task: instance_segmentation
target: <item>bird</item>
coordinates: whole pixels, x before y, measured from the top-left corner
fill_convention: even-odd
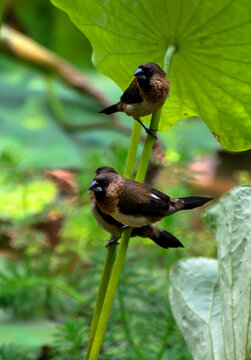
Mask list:
[[[134,228],[131,233],[131,237],[135,237],[137,236],[145,238],[145,237],[149,238],[153,241],[159,246],[165,249],[171,248],[184,247],[182,243],[172,234],[164,230],[159,228],[155,224],[151,224],[138,228]],[[98,223],[100,227],[111,234],[112,239],[107,242],[106,247],[108,247],[113,244],[118,244],[118,241],[121,237],[124,225],[113,218],[112,216],[108,215],[101,211],[96,202],[94,192],[90,191],[90,198],[92,214]]]
[[[142,117],[151,114],[161,107],[164,103],[169,94],[170,86],[170,82],[162,68],[156,64],[151,62],[147,62],[140,65],[134,75],[135,77],[129,86],[122,95],[119,102],[100,111],[102,113],[109,115],[118,112],[123,112],[132,117],[142,125],[146,132],[146,133],[151,135],[157,140],[156,134],[153,132],[157,130],[151,130],[139,119]]]
[[[95,202],[102,213],[110,216],[125,227],[140,228],[154,223],[160,220],[164,217],[171,215],[181,210],[187,210],[202,206],[213,198],[208,197],[192,196],[188,197],[174,198],[146,185],[133,180],[128,179],[119,175],[115,169],[107,166],[102,166],[96,170],[96,174],[89,188],[90,196],[95,198]]]

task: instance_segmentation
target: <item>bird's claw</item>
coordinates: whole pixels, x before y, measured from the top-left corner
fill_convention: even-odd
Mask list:
[[[122,232],[130,227],[127,225],[123,225],[121,228],[121,230]]]
[[[146,129],[147,134],[151,135],[156,141],[157,139],[157,135],[156,137],[155,131],[158,131],[156,130],[152,130],[148,128],[147,131]]]
[[[111,246],[112,245],[119,245],[119,241],[118,243],[119,238],[114,238],[116,239],[112,239],[108,240],[107,245],[106,243],[105,248],[107,248]]]

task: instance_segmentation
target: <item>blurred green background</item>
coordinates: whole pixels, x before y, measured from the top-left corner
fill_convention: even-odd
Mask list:
[[[122,174],[134,119],[120,115],[113,120],[97,113],[104,105],[100,99],[107,102],[117,101],[122,91],[110,80],[96,71],[91,62],[91,47],[87,39],[72,24],[66,15],[45,0],[6,0],[3,21],[7,26],[2,33],[0,48],[0,283],[0,359],[83,359],[100,275],[106,251],[104,245],[109,235],[99,228],[89,211],[88,188],[96,168],[102,165],[112,166]],[[177,259],[193,256],[216,257],[215,241],[200,220],[200,209],[189,212],[181,213],[162,220],[160,226],[171,232],[181,240],[186,248],[163,250],[147,239],[133,239],[130,243],[128,256],[101,353],[100,359],[155,359],[190,360],[191,356],[171,314],[168,297],[168,270]],[[236,153],[224,151],[200,119],[194,118],[180,121],[167,132],[158,134],[159,141],[155,144],[147,176],[147,183],[173,196],[202,195],[218,197],[236,184],[250,184],[250,152]],[[46,58],[64,68],[67,63],[55,60],[55,54],[71,64],[70,80],[76,72],[78,81],[88,81],[87,94],[77,90],[72,84],[61,81],[56,69],[36,61],[38,53],[32,52],[33,60],[24,61],[15,49],[25,48],[17,34],[26,35],[25,42],[33,40],[51,52]],[[97,96],[87,95],[90,88]]]

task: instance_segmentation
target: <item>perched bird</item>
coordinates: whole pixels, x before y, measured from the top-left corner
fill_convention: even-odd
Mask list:
[[[155,133],[144,125],[139,118],[151,114],[163,105],[169,93],[169,80],[163,70],[155,63],[148,62],[140,65],[134,75],[135,77],[128,88],[125,90],[118,103],[104,109],[99,113],[104,113],[108,115],[118,112],[123,112],[132,117],[142,125],[146,132],[156,138]]]
[[[211,198],[194,196],[190,197],[177,198],[173,198],[163,193],[144,184],[139,183],[135,181],[127,179],[119,175],[113,168],[107,167],[102,167],[96,170],[96,174],[89,188],[95,197],[96,204],[103,213],[109,215],[118,222],[129,227],[138,228],[154,223],[169,215],[181,210],[193,209],[200,206],[213,199]]]
[[[179,247],[183,247],[182,243],[174,236],[170,233],[166,231],[159,228],[153,224],[149,224],[149,225],[138,228],[133,228],[132,230],[131,237],[139,236],[140,237],[147,237],[154,241],[159,246],[166,249],[171,247],[174,248]],[[90,191],[91,210],[96,220],[101,227],[112,235],[112,240],[108,241],[107,246],[117,242],[120,238],[122,234],[123,227],[124,225],[116,220],[111,216],[106,214],[101,211],[96,202],[96,198],[94,192]]]

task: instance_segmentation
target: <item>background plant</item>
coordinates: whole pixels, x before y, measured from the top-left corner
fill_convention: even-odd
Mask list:
[[[4,44],[1,37],[0,100],[1,104],[0,149],[8,152],[18,166],[21,158],[21,179],[10,162],[1,172],[3,178],[11,174],[13,187],[20,186],[36,199],[37,208],[28,207],[24,217],[20,207],[14,207],[15,214],[21,214],[20,218],[7,214],[12,192],[4,193],[7,201],[1,210],[1,255],[8,255],[8,261],[1,257],[0,268],[6,291],[1,297],[4,311],[0,322],[1,356],[9,359],[18,356],[24,359],[45,357],[58,358],[75,356],[82,359],[85,350],[97,286],[103,263],[105,233],[98,228],[90,214],[87,189],[94,170],[105,163],[113,166],[122,174],[128,146],[128,136],[133,120],[128,118],[112,120],[105,118],[99,119],[96,114],[103,104],[76,90],[70,83],[63,85],[55,71],[26,61]],[[152,54],[156,54],[154,61],[161,63],[170,38],[176,47],[175,68],[171,69],[172,92],[170,98],[170,114],[176,109],[181,115],[171,119],[175,121],[193,114],[200,115],[212,131],[221,130],[225,146],[231,149],[244,149],[249,147],[248,119],[244,121],[249,106],[245,103],[249,93],[249,52],[246,37],[249,32],[248,3],[220,1],[212,10],[210,2],[202,2],[197,9],[181,7],[179,1],[174,9],[171,2],[167,3],[173,14],[167,18],[161,1],[154,10],[149,3],[129,2],[128,12],[123,7],[123,18],[130,26],[121,27],[121,8],[111,1],[112,12],[107,13],[110,8],[102,8],[103,2],[86,3],[86,10],[91,21],[97,15],[107,30],[102,30],[103,43],[109,44],[109,51],[118,53],[105,56],[90,37],[97,37],[96,28],[89,36],[95,51],[94,60],[99,69],[116,80],[123,89],[127,86],[136,67]],[[170,313],[167,293],[168,283],[166,274],[172,263],[181,257],[204,255],[215,256],[216,248],[211,236],[201,225],[194,211],[192,217],[187,213],[164,219],[160,225],[174,233],[185,244],[185,249],[164,251],[157,248],[147,239],[133,240],[130,245],[126,268],[122,274],[119,299],[115,301],[100,358],[130,359],[149,356],[153,359],[190,359],[191,357]],[[91,48],[89,42],[71,23],[66,15],[46,2],[37,0],[29,4],[24,0],[6,4],[4,20],[20,31],[24,32],[59,56],[63,57],[86,73],[96,89],[104,89],[113,102],[119,98],[122,91],[93,68],[90,60]],[[160,146],[155,148],[151,157],[148,178],[157,187],[175,196],[191,194],[198,174],[194,169],[194,158],[210,153],[209,163],[214,164],[215,151],[219,146],[200,120],[192,118],[176,123],[167,133],[159,133]],[[209,185],[209,177],[198,181],[196,193],[216,195],[239,180],[246,184],[250,179],[246,173],[238,174],[223,180],[224,186],[219,187],[219,179]],[[211,119],[214,99],[219,111],[219,97],[230,111],[228,124],[220,110],[215,116],[215,124]],[[152,34],[138,20],[138,11],[148,24],[156,23],[151,14],[161,12],[161,18]],[[41,231],[41,225],[47,226],[58,223],[57,244],[54,236],[48,239],[48,232]],[[60,167],[69,170],[66,180],[48,173],[48,168]],[[125,47],[120,36],[133,30],[133,44],[127,40]],[[51,189],[49,202],[42,201],[45,185]],[[34,194],[28,185],[36,180],[42,181]],[[24,313],[31,312],[31,321],[24,314],[22,305],[26,295],[29,300]],[[110,37],[108,27],[115,24],[120,33]],[[75,322],[77,317],[83,325],[77,334],[76,327],[66,324]],[[235,97],[233,102],[219,91],[220,87]],[[75,292],[68,293],[52,284],[62,284]],[[62,324],[56,342],[53,335],[58,322]],[[201,74],[203,62],[207,65],[208,78]],[[187,28],[186,39],[179,37],[182,26]],[[37,308],[34,294],[43,294]],[[189,99],[186,109],[178,106],[181,98],[183,105]],[[194,10],[190,23],[185,24],[186,16],[190,16]],[[117,72],[117,76],[106,73],[109,69]],[[163,129],[172,124],[161,121]],[[147,46],[151,47],[150,53],[142,53]],[[221,124],[227,124],[229,132],[222,128]],[[26,287],[16,288],[26,280]],[[229,70],[225,78],[220,71]],[[208,110],[206,115],[201,104]],[[35,337],[37,327],[40,335]],[[40,222],[40,231],[35,227]],[[79,345],[81,336],[84,341]],[[21,340],[20,334],[26,334]]]

